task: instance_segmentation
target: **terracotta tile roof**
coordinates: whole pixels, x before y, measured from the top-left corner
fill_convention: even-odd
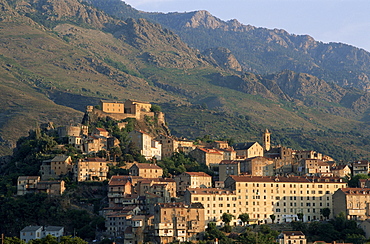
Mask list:
[[[83,160],[85,161],[83,162],[106,162],[106,159],[100,158],[88,158]]]
[[[184,174],[187,174],[191,176],[195,176],[206,177],[211,177],[211,176],[203,172],[184,172]]]
[[[340,177],[310,177],[294,176],[284,177],[278,176],[280,177],[264,176],[237,176],[231,175],[230,178],[237,182],[266,182],[270,183],[277,182],[299,182],[303,183],[305,182],[309,183],[313,182],[320,183],[344,183]]]
[[[197,148],[200,150],[206,153],[215,154],[222,155],[222,154],[219,150],[215,149],[201,148]]]
[[[370,188],[342,188],[340,189],[344,194],[349,195],[370,195]]]
[[[135,164],[139,169],[158,169],[162,170],[162,168],[155,164],[143,163],[136,163],[132,166],[131,166],[132,168]]]
[[[108,132],[106,129],[102,128],[97,128],[95,129],[101,132]]]
[[[188,191],[194,195],[195,194],[203,195],[206,194],[214,194],[231,195],[235,195],[235,192],[231,190],[218,188],[188,188],[187,191]]]
[[[130,182],[130,176],[112,176],[108,184],[110,185],[108,186],[118,186],[122,185],[122,186],[126,184],[129,180]]]

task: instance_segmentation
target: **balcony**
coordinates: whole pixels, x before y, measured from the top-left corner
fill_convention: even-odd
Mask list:
[[[156,230],[172,229],[173,229],[173,223],[158,223],[160,224],[155,224],[154,226]]]

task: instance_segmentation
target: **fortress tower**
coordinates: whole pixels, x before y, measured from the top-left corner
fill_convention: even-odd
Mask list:
[[[263,134],[263,147],[264,151],[269,151],[271,147],[271,134],[267,128]]]

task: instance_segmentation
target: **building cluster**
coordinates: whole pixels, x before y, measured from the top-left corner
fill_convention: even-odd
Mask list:
[[[103,181],[108,179],[109,168],[108,163],[105,159],[97,158],[92,158],[80,159],[76,162],[73,162],[71,156],[62,155],[58,155],[51,159],[43,161],[40,167],[40,176],[19,176],[17,183],[17,195],[23,195],[27,193],[38,192],[45,192],[51,195],[60,195],[66,190],[64,180],[62,180],[63,176],[70,175],[76,182],[87,181]]]
[[[175,241],[193,241],[198,239],[209,221],[222,224],[221,216],[225,213],[231,214],[235,217],[231,224],[242,224],[238,216],[245,213],[249,214],[250,223],[279,223],[297,221],[301,215],[304,221],[314,221],[323,219],[322,209],[330,209],[330,218],[344,211],[346,218],[365,221],[370,218],[370,181],[361,180],[358,188],[349,188],[342,178],[348,175],[365,174],[370,173],[370,164],[366,161],[357,162],[347,165],[338,164],[330,157],[314,151],[293,150],[284,146],[271,146],[271,134],[267,129],[263,134],[262,145],[257,142],[240,143],[230,146],[226,141],[215,141],[210,143],[194,142],[167,135],[152,136],[140,130],[135,130],[129,133],[129,137],[144,157],[153,163],[135,163],[129,169],[129,175],[117,175],[110,177],[108,185],[108,206],[101,211],[101,215],[105,217],[106,234],[115,238],[123,238],[124,243],[142,243],[148,241],[159,243],[169,243]],[[45,160],[40,167],[40,176],[22,176],[18,178],[18,196],[30,192],[45,191],[54,195],[62,194],[65,188],[61,176],[72,175],[76,181],[101,181],[108,180],[108,162],[98,158],[88,158],[75,162],[68,156],[59,155],[49,160]],[[88,127],[63,127],[58,130],[60,135],[68,137],[69,143],[87,154],[93,153],[116,146],[117,140],[104,129],[98,127],[88,135]],[[112,116],[117,119],[132,117],[139,118],[152,115],[150,104],[129,100],[124,103],[105,101],[101,101],[101,109],[88,107],[88,111],[93,112],[99,116]],[[154,163],[158,160],[170,157],[178,151],[190,156],[213,172],[214,177],[202,172],[184,172],[171,178],[163,178],[163,169]],[[278,239],[278,243],[306,243],[305,236],[297,232],[283,232]]]

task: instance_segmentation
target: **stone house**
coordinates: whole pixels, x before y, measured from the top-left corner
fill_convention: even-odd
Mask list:
[[[37,185],[40,180],[40,176],[19,176],[17,182],[17,195],[24,195],[27,193],[32,193],[37,191]]]
[[[347,219],[356,220],[365,220],[370,218],[370,188],[343,188],[336,191],[333,196],[333,200],[334,204],[333,211],[334,216],[338,215],[339,213],[344,212]]]
[[[61,175],[62,176],[72,172],[73,168],[72,159],[70,156],[63,155],[59,155],[52,158],[54,159],[48,160],[44,160],[40,168],[41,179],[43,180],[54,179],[59,179]]]
[[[337,166],[332,166],[331,168],[331,172],[334,174],[332,175],[336,177],[340,177],[342,178],[351,174],[351,170],[349,166],[347,165],[339,165]]]
[[[274,166],[274,162],[272,159],[265,157],[261,156],[257,156],[257,157],[248,158],[241,162],[241,172],[248,173],[253,176],[271,176],[275,175]]]
[[[129,168],[129,172],[130,176],[139,176],[143,178],[158,178],[163,176],[163,169],[157,165],[156,164],[140,163],[136,163]]]
[[[183,204],[185,203],[160,203],[155,206],[154,223],[154,233],[155,243],[161,243],[165,244],[175,242],[173,241],[185,242],[189,241],[189,242],[197,240],[197,235],[205,230],[204,211],[204,207],[199,203],[195,203],[188,205]]]
[[[184,172],[179,175],[175,176],[174,179],[176,183],[176,192],[182,195],[183,195],[187,188],[195,188],[199,187],[210,188],[212,185],[212,177],[209,175],[203,172]]]
[[[174,179],[166,178],[143,178],[145,179],[138,180],[137,184],[135,187],[135,189],[139,196],[144,196],[148,193],[153,194],[159,197],[160,197],[161,201],[164,202],[171,202],[171,198],[175,198],[177,196],[176,193],[176,183]]]
[[[107,176],[109,171],[109,168],[105,159],[97,158],[88,158],[83,160],[81,158],[74,166],[74,177],[78,182],[83,181],[102,181],[107,180]]]
[[[235,160],[222,160],[219,165],[219,181],[225,181],[228,176],[233,175],[240,175],[241,173],[241,161]]]
[[[162,146],[159,142],[155,140],[148,134],[142,131],[138,131],[134,130],[129,133],[129,137],[131,138],[131,142],[135,144],[135,145],[139,150],[141,155],[142,154],[147,160],[151,160],[152,158],[156,158],[157,160],[161,160]]]
[[[217,149],[213,149],[200,147],[197,147],[197,148],[189,153],[189,155],[195,159],[198,163],[207,165],[209,167],[215,165],[217,165],[224,159],[223,152]]]
[[[277,238],[277,243],[282,244],[306,244],[307,242],[307,240],[303,232],[299,231],[282,231]]]
[[[109,207],[122,207],[126,205],[130,205],[135,202],[135,199],[139,196],[136,194],[134,194],[130,176],[112,176],[108,183],[108,197]]]
[[[353,176],[357,175],[358,174],[369,174],[370,170],[370,166],[369,161],[365,160],[361,161],[355,162],[352,163],[352,172]]]
[[[99,136],[107,138],[109,137],[109,133],[106,129],[102,128],[95,128],[92,132],[91,134],[97,136]]]
[[[323,156],[322,154],[315,151],[309,150],[296,150],[295,153],[295,155],[298,160],[305,159],[312,159],[323,160]]]
[[[246,143],[240,143],[236,144],[233,146],[236,153],[237,157],[242,158],[250,158],[260,156],[264,156],[264,150],[262,146],[257,142],[248,142]]]
[[[52,181],[39,181],[37,184],[37,191],[40,192],[44,192],[50,195],[59,196],[63,194],[63,193],[66,189],[64,180],[56,180]]]
[[[82,151],[87,154],[96,153],[103,150],[107,150],[107,138],[102,136],[95,135],[91,135],[89,136],[83,140]]]

